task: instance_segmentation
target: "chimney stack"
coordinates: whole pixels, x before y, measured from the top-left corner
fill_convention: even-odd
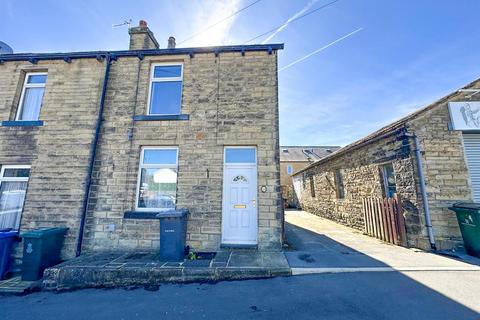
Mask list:
[[[167,48],[170,49],[174,49],[176,45],[176,42],[174,37],[172,36],[170,36],[168,40],[168,44]]]
[[[138,27],[133,27],[129,29],[130,41],[129,50],[155,49],[159,49],[159,45],[153,34],[148,27],[147,22],[140,19]]]

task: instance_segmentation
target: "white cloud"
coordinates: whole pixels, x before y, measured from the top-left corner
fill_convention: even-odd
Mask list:
[[[274,37],[289,25],[291,21],[297,18],[303,14],[309,9],[316,3],[319,1],[317,0],[312,0],[299,11],[292,16],[272,34],[263,41],[262,40],[262,44],[266,43]]]
[[[182,34],[186,34],[185,38],[201,31],[234,13],[235,11],[239,10],[243,0],[219,1],[207,0],[209,1],[203,1],[193,8],[193,15],[194,15],[187,31],[183,30]],[[234,16],[199,34],[195,37],[185,42],[182,46],[202,46],[221,45],[231,41],[229,33],[238,16]],[[183,41],[179,37],[178,42]]]

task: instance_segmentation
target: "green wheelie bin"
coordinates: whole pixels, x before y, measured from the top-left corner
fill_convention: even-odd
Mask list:
[[[456,213],[456,214],[462,235],[466,252],[470,255],[480,257],[480,204],[475,203],[459,202],[460,203],[455,203],[452,207],[448,208]]]
[[[58,264],[61,260],[61,250],[64,242],[65,234],[69,228],[59,227],[54,227],[52,228],[41,228],[22,233],[21,236],[24,242],[23,249],[22,274],[22,280],[31,281],[37,280],[41,278],[45,269],[51,266]]]

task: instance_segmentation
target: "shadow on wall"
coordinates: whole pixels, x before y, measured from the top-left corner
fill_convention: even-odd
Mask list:
[[[378,314],[368,314],[367,319],[373,318],[404,319],[480,319],[480,314],[473,310],[428,287],[421,283],[406,276],[400,272],[390,271],[392,272],[366,272],[330,274],[324,274],[321,279],[322,285],[331,296],[339,296],[346,301],[351,299],[358,305],[370,310],[374,309]],[[390,267],[388,265],[363,253],[342,244],[326,236],[286,222],[285,226],[287,243],[291,246],[291,251],[285,253],[291,267],[296,268],[319,268]]]

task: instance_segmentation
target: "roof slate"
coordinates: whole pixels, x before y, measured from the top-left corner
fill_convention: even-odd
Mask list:
[[[315,162],[337,150],[341,147],[339,146],[280,146],[280,162]]]

